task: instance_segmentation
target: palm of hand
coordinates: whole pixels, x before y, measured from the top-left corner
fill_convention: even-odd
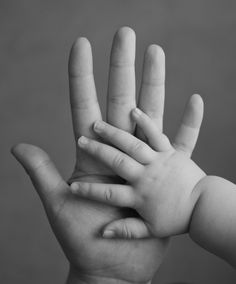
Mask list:
[[[55,216],[51,216],[52,221],[51,223],[56,235],[70,262],[77,269],[88,275],[94,275],[102,277],[108,277],[123,279],[127,281],[147,281],[151,279],[162,261],[160,256],[164,254],[168,243],[168,239],[150,239],[130,241],[131,240],[107,240],[101,237],[101,230],[106,224],[118,219],[131,216],[129,210],[123,210],[96,202],[83,199],[75,199],[71,194],[66,194],[59,211],[55,211]],[[101,183],[118,183],[118,179],[101,164],[94,160],[90,159],[83,153],[78,150],[78,159],[84,161],[82,167],[77,165],[70,181],[81,181]],[[92,174],[93,170],[96,174]]]
[[[83,199],[76,198],[70,193],[68,184],[64,181],[45,152],[35,146],[22,144],[13,148],[13,153],[26,169],[30,176],[44,204],[51,226],[67,257],[72,268],[78,271],[80,275],[114,278],[135,282],[146,282],[150,280],[161,263],[167,244],[166,240],[149,239],[132,241],[128,240],[107,240],[102,238],[100,234],[101,229],[108,223],[129,215],[127,211]],[[134,67],[135,43],[134,32],[127,28],[123,28],[116,35],[113,45],[109,83],[108,122],[131,132],[133,128],[130,124],[129,114],[131,109],[135,106],[135,92]],[[82,135],[87,135],[96,139],[91,131],[91,126],[95,120],[101,119],[100,109],[98,105],[92,72],[92,59],[91,48],[86,40],[81,38],[74,45],[70,58],[70,90],[73,122],[76,141]],[[164,65],[163,52],[157,47],[153,47],[148,52],[143,74],[145,83],[140,95],[140,107],[147,110],[156,108],[152,116],[161,122],[164,104]],[[117,183],[117,177],[109,170],[77,148],[76,166],[70,181],[90,181],[98,183],[110,182]],[[153,80],[158,84],[154,88]]]
[[[131,241],[123,240],[106,240],[102,238],[100,233],[105,224],[120,218],[129,216],[130,212],[83,199],[76,199],[68,194],[57,218],[59,222],[57,228],[62,239],[61,243],[72,265],[88,274],[134,281],[147,281],[151,279],[162,261],[167,244],[167,240],[148,239]],[[108,115],[108,121],[123,129],[131,132],[133,128],[129,116],[130,110],[135,106],[134,57],[135,44],[134,33],[130,29],[124,28],[117,33],[114,39],[112,52],[109,82]],[[90,68],[91,54],[84,60],[77,54],[72,54],[70,63],[72,115],[74,124],[75,138],[85,135],[95,137],[90,127],[94,121],[100,118],[96,97],[94,90],[88,90],[88,83],[84,80],[90,80],[90,75],[80,75],[90,73]],[[88,156],[77,147],[77,159],[74,173],[69,181],[89,181],[101,183],[119,183],[120,179],[113,174],[110,170],[97,161]],[[157,91],[151,83],[151,92],[146,81],[145,88],[145,101],[141,93],[141,98],[148,107],[157,106],[155,115],[160,116],[163,111],[164,81],[164,67],[163,52],[157,54],[154,47],[155,52],[149,53],[146,70],[146,77],[159,77],[161,81]],[[78,58],[82,67],[78,71],[78,64],[74,66],[73,62]],[[79,123],[83,120],[87,124],[85,132]],[[72,94],[76,92],[81,94],[81,98]],[[90,86],[94,85],[92,79]],[[65,227],[70,229],[65,232]]]

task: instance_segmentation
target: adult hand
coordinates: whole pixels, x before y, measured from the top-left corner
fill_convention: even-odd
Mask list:
[[[92,129],[94,121],[102,119],[97,98],[93,74],[92,54],[90,45],[87,39],[79,38],[74,44],[71,51],[69,63],[70,94],[72,115],[76,146],[76,163],[72,176],[67,183],[61,176],[47,154],[42,150],[35,146],[24,144],[20,144],[14,147],[12,152],[28,173],[42,201],[53,230],[70,263],[70,271],[68,283],[112,283],[117,281],[145,283],[150,281],[162,261],[167,245],[168,239],[117,240],[108,240],[101,237],[100,232],[104,226],[114,220],[130,216],[133,212],[82,199],[76,199],[68,189],[68,184],[74,181],[84,181],[116,183],[121,181],[110,170],[80,150],[77,146],[77,139],[82,135],[97,139]],[[130,111],[136,106],[135,91],[135,32],[129,28],[123,27],[116,34],[114,38],[111,55],[108,89],[107,112],[107,120],[110,124],[132,133],[134,128],[130,118]],[[142,82],[139,96],[138,107],[144,111],[162,130],[162,123],[164,104],[164,92],[165,62],[163,50],[159,46],[153,45],[147,49],[144,61]],[[138,128],[136,132],[138,138],[145,138]]]

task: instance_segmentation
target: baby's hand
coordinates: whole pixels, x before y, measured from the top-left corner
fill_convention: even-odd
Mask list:
[[[190,154],[194,147],[198,136],[203,114],[203,104],[200,96],[194,95],[190,101],[189,104],[192,111],[198,114],[192,121],[187,112],[185,115],[179,132],[182,138],[185,134],[186,145],[182,141],[178,141],[178,137],[172,146],[166,136],[160,132],[150,118],[138,109],[132,110],[132,117],[147,139],[147,144],[128,133],[101,121],[97,121],[94,126],[94,131],[107,142],[115,147],[105,144],[83,137],[80,138],[78,142],[81,148],[104,163],[127,182],[123,184],[110,184],[74,183],[70,186],[73,193],[83,197],[103,202],[110,205],[133,208],[138,212],[141,218],[130,218],[114,221],[107,226],[104,231],[103,236],[109,238],[118,237],[142,238],[147,236],[164,237],[180,234],[187,232],[193,210],[200,193],[194,190],[195,186],[206,175],[190,158]]]

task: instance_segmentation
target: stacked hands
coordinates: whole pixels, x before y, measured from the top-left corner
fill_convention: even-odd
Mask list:
[[[107,123],[103,121],[97,98],[93,74],[92,54],[89,42],[84,38],[79,38],[72,47],[69,62],[69,76],[71,108],[76,147],[76,158],[74,170],[69,181],[64,180],[47,154],[40,148],[27,144],[20,144],[12,148],[12,152],[28,173],[42,201],[52,228],[70,264],[70,270],[66,284],[85,283],[149,283],[162,262],[168,245],[169,237],[188,232],[192,239],[203,247],[228,261],[232,265],[236,265],[235,239],[236,233],[235,225],[236,216],[234,208],[236,202],[235,185],[221,178],[208,176],[190,159],[197,140],[203,116],[203,103],[200,95],[193,95],[186,106],[181,125],[172,144],[162,132],[164,105],[165,58],[164,53],[158,45],[152,45],[147,48],[144,58],[142,79],[138,102],[136,104],[135,77],[135,33],[130,28],[124,27],[119,29],[114,38],[111,52],[107,102]]]
[[[132,111],[131,116],[133,120],[145,136],[146,143],[129,133],[101,121],[95,121],[93,129],[108,145],[82,136],[78,141],[79,147],[110,168],[116,174],[125,180],[125,184],[114,184],[75,182],[71,184],[71,191],[76,195],[105,203],[109,205],[134,208],[142,218],[127,218],[114,221],[106,227],[103,236],[108,238],[115,237],[140,238],[147,237],[167,237],[187,232],[193,209],[200,195],[200,191],[195,187],[205,174],[190,158],[191,153],[194,148],[202,118],[203,110],[202,100],[198,95],[194,95],[190,100],[188,108],[192,110],[191,115],[185,114],[178,138],[173,146],[165,135],[159,130],[157,126],[147,115],[137,108]]]

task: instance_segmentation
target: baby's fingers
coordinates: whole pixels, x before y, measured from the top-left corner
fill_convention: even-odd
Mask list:
[[[142,173],[144,166],[139,163],[124,153],[117,149],[113,147],[88,138],[81,136],[78,142],[79,147],[89,154],[103,163],[111,169],[118,175],[124,179],[130,182],[137,179]]]
[[[195,94],[190,99],[185,110],[182,121],[181,125],[178,131],[173,144],[176,149],[184,152],[188,155],[191,156],[192,153],[195,147],[198,137],[203,117],[204,107],[203,101],[201,97],[200,96]]]
[[[131,157],[141,163],[148,163],[152,161],[155,155],[155,152],[145,143],[134,136],[127,132],[110,125],[102,121],[96,121],[94,125],[94,131],[101,137],[121,150],[126,153]]]
[[[105,238],[135,238],[135,239],[151,237],[151,234],[143,220],[136,218],[124,218],[126,219],[122,219],[114,221],[105,227],[103,234],[104,239]]]
[[[157,151],[168,151],[171,147],[171,145],[168,138],[164,135],[150,117],[140,110],[140,109],[136,108],[132,110],[132,117],[134,121],[135,121],[137,125],[142,131],[146,137],[150,146],[152,146],[153,149]]]
[[[135,193],[132,188],[131,186],[125,185],[113,184],[91,183],[79,182],[75,182],[71,184],[71,189],[72,193],[85,198],[105,203],[105,204],[122,207],[126,207],[135,208],[136,202]]]

